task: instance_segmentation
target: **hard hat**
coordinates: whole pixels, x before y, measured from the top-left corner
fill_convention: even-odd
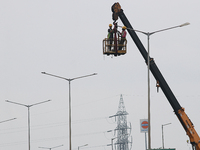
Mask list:
[[[109,27],[112,27],[112,24],[109,24]]]
[[[123,26],[122,29],[126,29],[126,26]]]

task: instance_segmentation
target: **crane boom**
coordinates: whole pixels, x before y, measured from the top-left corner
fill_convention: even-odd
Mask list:
[[[149,57],[150,63],[150,70],[157,81],[158,81],[161,88],[163,92],[167,98],[175,113],[182,125],[190,139],[190,143],[192,144],[193,149],[200,150],[200,140],[199,136],[194,128],[194,125],[186,114],[184,110],[179,103],[164,78],[157,66],[154,60],[154,59]],[[148,54],[146,50],[135,32],[130,23],[126,17],[119,3],[114,3],[111,9],[112,9],[113,14],[112,16],[114,21],[118,20],[118,16],[122,22],[127,28],[127,30],[131,37],[135,43],[141,54],[147,63],[148,59]]]

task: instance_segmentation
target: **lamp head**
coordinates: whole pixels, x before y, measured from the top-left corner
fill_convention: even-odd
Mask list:
[[[185,23],[179,26],[180,27],[181,27],[191,24],[188,22]]]

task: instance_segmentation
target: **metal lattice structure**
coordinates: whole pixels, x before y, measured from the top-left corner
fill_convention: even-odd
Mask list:
[[[114,115],[109,117],[112,118],[110,117],[115,117],[117,121],[117,127],[113,130],[115,130],[115,133],[117,133],[116,142],[114,144],[117,150],[130,150],[132,145],[132,137],[130,142],[129,139],[131,131],[131,123],[128,127],[127,122],[127,117],[128,113],[126,111],[122,95],[121,94],[120,99],[117,113]]]

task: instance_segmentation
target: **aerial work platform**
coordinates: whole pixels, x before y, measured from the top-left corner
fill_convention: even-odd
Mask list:
[[[109,55],[107,56],[112,55],[117,56],[126,54],[127,50],[127,41],[128,40],[119,38],[114,40],[114,39],[105,38],[103,41],[103,54],[105,55]],[[122,40],[123,40],[123,44],[120,44]]]

